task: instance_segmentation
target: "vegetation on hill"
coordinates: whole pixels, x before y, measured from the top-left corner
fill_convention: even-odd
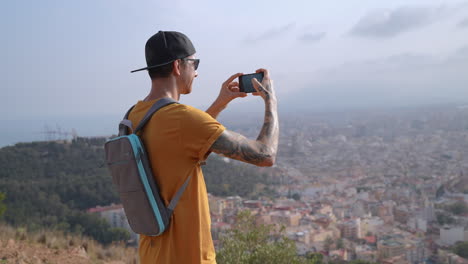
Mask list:
[[[285,237],[282,231],[277,232],[273,225],[257,225],[255,222],[255,217],[251,215],[249,211],[244,211],[238,214],[235,226],[224,236],[221,239],[222,248],[217,253],[217,262],[221,264],[259,264],[264,263],[291,264],[303,264],[307,263],[314,264],[319,264],[318,259],[313,260],[297,256],[295,243]]]
[[[458,242],[453,248],[453,252],[463,258],[468,259],[468,242]]]
[[[309,252],[303,256],[298,256],[295,242],[287,238],[284,233],[284,229],[278,227],[274,225],[257,224],[255,217],[248,211],[241,211],[237,216],[235,225],[225,234],[221,236],[221,249],[217,251],[217,255],[216,259],[218,264],[261,264],[265,263],[286,264],[330,264],[347,263],[343,261],[326,260],[324,256],[320,253]],[[361,260],[355,260],[348,263],[355,264],[377,264]]]
[[[90,236],[102,243],[109,243],[114,240],[123,240],[128,238],[128,232],[111,228],[107,222],[95,215],[86,213],[86,209],[99,205],[105,205],[118,201],[103,160],[104,153],[102,147],[105,139],[94,139],[78,138],[70,143],[44,142],[22,143],[0,149],[0,165],[2,169],[0,173],[0,190],[6,194],[5,203],[7,207],[3,218],[6,222],[15,226],[23,226],[31,230],[38,230],[45,227],[54,229],[70,231]]]
[[[3,201],[4,201],[5,197],[5,194],[0,192],[0,220],[3,215],[6,209],[6,206]]]
[[[111,177],[105,164],[103,147],[106,138],[77,138],[70,142],[42,142],[22,143],[0,149],[0,194],[0,214],[4,211],[3,220],[16,227],[26,227],[30,230],[38,230],[42,228],[46,228],[69,231],[90,236],[104,244],[117,240],[124,240],[129,236],[125,230],[111,228],[107,222],[95,215],[87,213],[86,209],[100,205],[102,206],[120,202],[114,188]],[[231,162],[227,163],[222,158],[212,155],[207,165],[203,168],[208,191],[215,195],[225,196],[238,195],[246,197],[253,197],[266,194],[273,194],[272,190],[265,184],[267,176],[254,167]]]
[[[92,263],[102,264],[119,263],[138,263],[137,249],[131,247],[127,247],[122,243],[114,243],[108,246],[104,246],[89,238],[83,236],[66,234],[63,232],[43,229],[38,231],[30,232],[23,228],[14,228],[4,224],[0,224],[0,263],[59,263],[63,264]]]
[[[216,196],[233,196],[238,195],[245,198],[256,199],[260,196],[274,197],[276,194],[271,185],[272,181],[266,171],[270,170],[268,169],[255,167],[254,165],[247,164],[215,155],[211,155],[208,159],[206,165],[202,167],[208,192]]]

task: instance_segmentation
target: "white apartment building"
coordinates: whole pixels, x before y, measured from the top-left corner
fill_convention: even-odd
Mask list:
[[[361,219],[360,224],[360,232],[358,235],[359,238],[362,238],[366,236],[368,232],[373,233],[371,234],[376,234],[379,229],[384,225],[384,221],[379,217],[375,216],[373,217],[366,217]]]
[[[464,227],[455,227],[445,226],[440,229],[440,239],[443,244],[451,246],[452,245],[459,241],[464,241],[465,239],[465,234]]]
[[[103,218],[113,227],[126,229],[130,234],[130,238],[133,240],[138,241],[138,236],[130,227],[122,205],[120,204],[116,205],[112,203],[111,205],[102,207],[98,206],[94,208],[88,209],[88,213],[96,213]]]

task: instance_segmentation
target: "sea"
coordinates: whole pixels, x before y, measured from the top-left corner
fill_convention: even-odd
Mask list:
[[[83,117],[61,117],[55,118],[49,117],[30,119],[25,118],[23,119],[0,120],[1,124],[0,135],[0,148],[13,145],[17,143],[37,141],[43,141],[71,139],[75,136],[82,137],[109,137],[118,133],[118,125],[123,116],[117,115],[101,115],[103,116]]]

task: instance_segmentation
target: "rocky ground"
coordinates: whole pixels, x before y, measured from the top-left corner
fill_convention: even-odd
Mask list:
[[[37,242],[32,243],[31,241],[23,240],[16,240],[11,238],[7,240],[0,239],[0,264],[12,263],[19,264],[76,264],[94,263],[105,264],[125,264],[129,263],[134,264],[138,264],[136,249],[132,248],[119,247],[99,248],[93,248],[93,250],[88,250],[86,245],[69,245],[65,248],[55,247],[50,247],[50,244]]]

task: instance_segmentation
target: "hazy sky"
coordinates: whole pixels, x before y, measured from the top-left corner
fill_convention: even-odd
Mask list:
[[[280,102],[310,107],[372,106],[397,104],[453,102],[468,99],[468,1],[403,0],[383,1],[370,0],[322,1],[87,1],[26,1],[16,0],[3,2],[0,14],[1,91],[0,104],[2,119],[28,119],[49,116],[85,116],[123,113],[130,105],[145,97],[151,87],[146,71],[130,74],[131,70],[145,66],[144,45],[147,39],[159,30],[174,30],[183,32],[191,38],[201,61],[193,93],[182,97],[182,102],[203,108],[216,98],[221,83],[232,74],[238,72],[249,73],[262,66],[271,70]],[[248,102],[259,98],[242,99]]]

